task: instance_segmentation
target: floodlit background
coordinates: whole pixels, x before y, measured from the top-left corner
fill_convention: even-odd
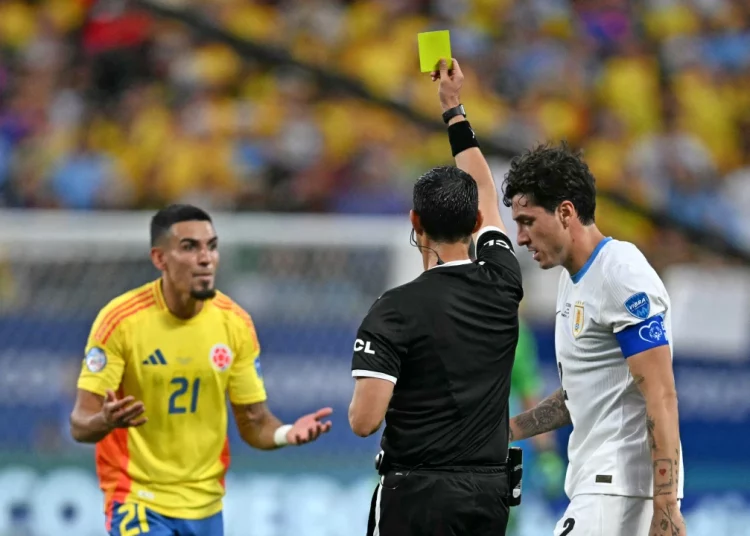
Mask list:
[[[148,219],[153,210],[170,201],[191,201],[212,211],[222,243],[220,286],[253,314],[264,350],[262,358],[272,409],[286,420],[325,404],[335,407],[333,432],[313,446],[270,453],[254,452],[240,443],[232,426],[233,456],[225,513],[227,536],[349,536],[363,533],[375,476],[372,464],[379,437],[361,440],[350,433],[345,415],[353,384],[349,371],[354,330],[379,293],[420,273],[420,255],[408,245],[410,196],[413,181],[429,167],[451,161],[434,85],[418,71],[416,32],[450,28],[454,53],[466,73],[464,102],[500,183],[511,156],[539,141],[565,139],[583,150],[600,186],[597,221],[605,233],[637,243],[662,275],[672,296],[681,425],[686,471],[684,510],[692,536],[750,535],[750,171],[750,0],[362,0],[358,1],[144,0],[0,0],[0,536],[103,536],[102,498],[93,475],[93,449],[76,445],[68,437],[67,422],[88,329],[99,308],[115,295],[157,277],[148,260]],[[553,343],[553,311],[558,271],[543,272],[520,250],[525,280],[524,317],[534,337],[526,358],[531,377],[515,398],[546,395],[558,386]],[[547,536],[566,503],[554,456],[541,455],[528,443],[523,505],[513,511],[513,536]],[[566,430],[557,436],[558,454],[565,458]]]

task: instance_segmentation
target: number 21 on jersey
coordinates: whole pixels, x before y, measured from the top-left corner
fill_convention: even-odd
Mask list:
[[[168,414],[174,414],[195,413],[197,409],[200,387],[200,378],[196,378],[191,382],[188,378],[182,377],[175,377],[170,382],[171,394],[169,398]]]

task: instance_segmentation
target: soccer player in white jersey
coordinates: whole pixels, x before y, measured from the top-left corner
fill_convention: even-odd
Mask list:
[[[680,510],[684,478],[678,420],[677,397],[672,366],[671,315],[670,300],[661,279],[635,245],[605,237],[594,224],[596,191],[594,178],[579,154],[563,146],[542,145],[514,159],[505,178],[503,202],[511,208],[518,227],[517,243],[528,248],[543,270],[562,265],[556,308],[556,356],[562,387],[536,407],[511,419],[511,442],[573,424],[568,447],[569,462],[564,489],[571,502],[555,529],[554,536],[685,536],[686,528]]]

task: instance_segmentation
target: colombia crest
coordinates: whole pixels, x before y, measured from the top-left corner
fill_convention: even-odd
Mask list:
[[[212,347],[209,353],[209,358],[213,367],[220,372],[223,372],[229,368],[233,359],[232,353],[229,347],[219,342]]]

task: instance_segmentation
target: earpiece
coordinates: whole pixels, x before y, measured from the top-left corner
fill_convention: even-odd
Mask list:
[[[434,249],[424,246],[419,245],[415,237],[415,230],[412,228],[410,236],[410,245],[411,245],[421,250],[423,248],[433,252],[437,258],[437,265],[441,265],[445,264],[440,257],[438,253]]]

